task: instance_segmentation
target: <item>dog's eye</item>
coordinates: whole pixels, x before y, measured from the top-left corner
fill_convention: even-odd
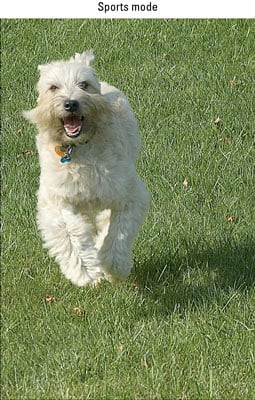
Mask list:
[[[55,85],[51,85],[50,88],[50,90],[54,92],[54,91],[58,89],[59,88]]]
[[[88,83],[85,81],[81,82],[77,85],[83,90],[86,90],[88,86]]]

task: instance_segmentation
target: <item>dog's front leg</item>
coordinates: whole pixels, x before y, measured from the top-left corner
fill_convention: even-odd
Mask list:
[[[72,209],[55,207],[51,204],[50,206],[39,207],[38,216],[38,222],[45,243],[45,247],[49,249],[49,255],[55,257],[60,266],[62,273],[75,284],[79,286],[96,283],[103,277],[92,239],[92,225],[86,220],[84,216],[79,213],[75,214]]]
[[[133,192],[133,198],[128,201],[121,209],[111,209],[111,212],[108,231],[98,254],[104,272],[106,277],[109,281],[122,280],[126,278],[130,273],[133,265],[132,256],[132,245],[142,223],[149,204],[149,196],[143,183],[138,180]]]

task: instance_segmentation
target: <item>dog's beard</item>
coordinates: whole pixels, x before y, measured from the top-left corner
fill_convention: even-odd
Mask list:
[[[58,99],[61,101],[56,101],[56,98],[48,99],[40,99],[36,108],[24,113],[25,117],[37,125],[40,131],[48,133],[50,140],[60,145],[65,144],[80,144],[85,143],[90,140],[97,130],[98,121],[105,112],[111,113],[102,95],[93,95],[93,97],[83,99],[79,99],[80,109],[76,112],[73,113],[64,111],[64,104],[63,99]]]

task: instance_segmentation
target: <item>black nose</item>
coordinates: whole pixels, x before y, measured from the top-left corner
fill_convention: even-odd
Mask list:
[[[64,104],[64,108],[66,111],[73,112],[77,111],[79,107],[79,104],[77,100],[67,100]]]

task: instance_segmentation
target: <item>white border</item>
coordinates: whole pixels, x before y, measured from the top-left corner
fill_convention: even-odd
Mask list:
[[[119,19],[128,18],[135,18],[139,19],[146,18],[223,18],[255,18],[255,0],[249,0],[178,0],[174,1],[168,0],[75,0],[42,0],[38,1],[24,0],[9,0],[1,2],[0,15],[1,18],[98,18],[96,19],[107,18]],[[132,11],[132,4],[139,4],[148,7],[150,3],[157,6],[157,10],[136,12]],[[107,12],[99,10],[111,7]]]

